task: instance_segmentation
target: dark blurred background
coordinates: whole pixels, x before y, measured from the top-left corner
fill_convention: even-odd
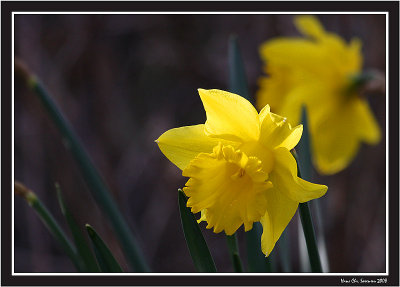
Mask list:
[[[165,158],[153,141],[170,128],[205,122],[205,114],[196,88],[228,90],[228,41],[231,34],[238,34],[251,94],[257,90],[257,80],[262,74],[262,64],[257,50],[261,43],[276,36],[299,36],[293,24],[291,15],[15,15],[15,55],[24,61],[42,81],[72,125],[103,175],[122,211],[138,238],[139,243],[154,272],[195,272],[182,232],[177,202],[177,188],[184,186],[186,179],[181,176],[181,171]],[[323,211],[324,228],[331,272],[385,272],[386,253],[385,204],[385,135],[377,146],[363,146],[356,158],[349,168],[333,176],[314,176],[314,181],[329,186],[329,191],[320,201]],[[68,205],[80,224],[90,223],[106,241],[125,270],[129,270],[117,241],[107,220],[95,203],[70,153],[64,148],[61,137],[37,99],[26,87],[21,79],[15,78],[15,178],[34,190],[63,226],[67,229],[57,202],[54,183],[59,181]],[[15,204],[15,272],[75,272],[74,267],[26,202],[16,196]],[[318,15],[327,30],[338,33],[348,41],[355,35],[363,41],[364,68],[385,71],[385,15]],[[213,234],[202,222],[201,227],[220,272],[232,272],[224,234]],[[385,128],[385,98],[382,94],[368,98],[384,134]],[[299,271],[297,239],[297,227],[298,213],[289,225],[291,240],[291,254],[295,270]],[[243,259],[246,253],[242,228],[238,235]]]

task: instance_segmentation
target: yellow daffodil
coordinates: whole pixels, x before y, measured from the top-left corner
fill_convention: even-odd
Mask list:
[[[232,235],[243,224],[246,231],[250,230],[255,222],[259,221],[263,224],[262,250],[268,256],[285,228],[295,213],[299,203],[308,201],[323,196],[327,190],[326,186],[311,183],[297,177],[297,164],[290,151],[296,146],[302,135],[302,125],[292,128],[285,118],[270,112],[269,106],[264,107],[259,114],[250,102],[235,94],[219,90],[208,90],[198,89],[207,117],[205,124],[175,128],[167,131],[156,140],[163,154],[182,171],[183,176],[190,177],[182,191],[188,196],[187,205],[193,213],[201,212],[201,219],[208,223],[207,228],[213,228],[216,233],[223,231],[228,235]]]
[[[379,127],[365,98],[360,97],[354,87],[361,74],[362,65],[361,44],[358,39],[353,39],[348,45],[341,37],[326,31],[314,16],[300,16],[295,18],[295,24],[298,29],[307,38],[279,38],[268,41],[261,46],[260,51],[262,59],[266,62],[266,72],[268,76],[260,80],[260,89],[257,94],[257,107],[261,108],[268,103],[273,111],[288,118],[293,125],[298,124],[300,120],[302,106],[306,106],[309,123],[313,161],[319,171],[324,174],[333,174],[347,167],[355,156],[362,142],[373,144],[378,143],[381,137]]]

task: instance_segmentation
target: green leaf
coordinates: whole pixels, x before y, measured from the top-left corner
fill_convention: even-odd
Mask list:
[[[233,235],[229,236],[228,235],[226,236],[228,245],[228,248],[231,259],[234,269],[235,272],[243,272],[242,264],[241,261],[239,253],[237,236],[235,232]]]
[[[29,74],[26,78],[29,86],[36,94],[53,122],[59,130],[62,136],[66,148],[70,150],[79,167],[83,177],[87,184],[92,195],[101,209],[106,215],[110,221],[122,246],[124,253],[132,268],[138,272],[148,272],[149,269],[139,248],[135,238],[112,196],[108,187],[93,163],[90,157],[80,142],[69,123],[44,87],[33,74]],[[18,65],[22,65],[17,60]]]
[[[262,226],[260,222],[253,223],[253,228],[249,231],[245,233],[247,252],[247,256],[248,272],[262,273],[267,272],[274,272],[275,270],[274,253],[271,253],[269,257],[267,257],[262,253],[261,246]]]
[[[283,272],[292,272],[291,268],[290,251],[290,230],[287,226],[283,232],[278,242],[278,252],[282,265]]]
[[[312,161],[310,143],[310,138],[308,125],[308,121],[307,112],[305,106],[302,106],[302,112],[301,121],[303,125],[303,133],[301,138],[296,148],[298,151],[297,158],[298,156],[298,165],[300,170],[301,176],[304,180],[310,181],[312,176]]]
[[[308,253],[312,272],[322,272],[322,268],[313,223],[308,202],[299,204],[299,213],[305,238]],[[303,107],[302,112],[303,134],[298,146],[299,153],[293,150],[292,149],[292,153],[296,160],[298,169],[298,176],[306,180],[310,180],[311,176],[311,159],[310,144],[308,130],[308,121],[305,107]]]
[[[306,243],[312,272],[317,273],[322,272],[322,268],[317,244],[315,234],[313,223],[308,203],[309,202],[299,203],[299,212],[304,233]]]
[[[301,121],[303,125],[303,132],[302,137],[296,149],[298,150],[298,164],[301,174],[302,178],[308,181],[312,181],[312,159],[311,146],[307,113],[306,109],[303,105],[302,112]],[[320,250],[321,256],[321,263],[324,268],[322,269],[328,272],[329,268],[329,264],[328,259],[325,241],[325,237],[323,233],[323,226],[321,210],[320,205],[320,200],[318,199],[310,202],[310,207],[315,211],[318,240],[318,246]],[[301,262],[307,262],[304,258]],[[367,73],[366,77],[371,77]],[[302,267],[306,270],[307,270],[307,267]]]
[[[243,97],[252,102],[252,100],[249,95],[246,77],[244,66],[241,55],[238,42],[238,37],[235,35],[231,35],[229,43],[229,86],[230,92],[237,94]]]
[[[34,192],[25,187],[23,184],[16,181],[14,185],[15,194],[16,194],[24,198],[28,203],[35,211],[41,220],[47,228],[64,251],[69,257],[79,272],[84,272],[85,270],[81,261],[77,253],[75,248],[66,235],[58,223],[49,211],[43,204]]]
[[[107,246],[96,232],[89,224],[86,224],[86,228],[90,239],[91,239],[92,243],[101,271],[105,273],[113,273],[124,272],[120,266]]]
[[[188,248],[196,269],[199,272],[217,272],[214,261],[211,255],[195,217],[188,207],[186,206],[187,202],[187,198],[180,188],[178,191],[178,200],[182,226],[184,234]]]
[[[101,272],[97,264],[96,260],[79,227],[69,210],[67,208],[62,196],[60,187],[58,183],[56,183],[57,196],[61,210],[67,222],[73,237],[78,253],[82,260],[85,265],[85,272]]]
[[[247,251],[247,255],[248,271],[251,272],[255,272],[260,273],[265,272],[269,272],[265,258],[265,256],[261,250],[261,243],[262,227],[260,222],[253,223],[253,228],[249,231],[245,233]]]

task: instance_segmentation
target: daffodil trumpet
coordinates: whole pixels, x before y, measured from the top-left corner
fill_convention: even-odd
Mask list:
[[[171,129],[161,135],[156,141],[163,154],[182,171],[182,175],[189,178],[183,190],[188,198],[187,205],[193,213],[201,213],[200,221],[208,222],[206,227],[217,233],[224,231],[228,235],[233,235],[243,224],[245,231],[251,230],[254,222],[261,222],[263,229],[261,240],[261,248],[266,257],[270,254],[280,236],[294,215],[299,204],[323,196],[327,190],[326,186],[308,182],[298,177],[296,161],[290,152],[298,143],[302,134],[302,124],[292,128],[287,119],[271,112],[268,104],[258,113],[250,102],[238,95],[220,90],[210,90],[198,89],[207,117],[205,124],[194,125]]]

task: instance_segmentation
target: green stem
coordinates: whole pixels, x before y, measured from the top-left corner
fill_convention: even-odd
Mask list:
[[[320,252],[321,261],[323,272],[329,272],[329,264],[327,251],[325,238],[324,233],[324,227],[322,219],[322,215],[320,203],[321,203],[320,200],[315,200],[311,202],[311,208],[316,215],[317,237],[318,235],[318,245]]]
[[[278,251],[279,256],[282,264],[282,268],[283,272],[291,272],[290,248],[290,231],[289,227],[286,227],[279,240]]]
[[[261,250],[261,246],[262,226],[260,222],[253,222],[253,228],[245,233],[246,244],[247,250],[247,267],[248,272],[257,272],[255,273],[271,272],[273,271],[271,262],[272,258],[271,259],[272,253],[267,259]]]
[[[300,271],[304,273],[308,273],[311,272],[310,262],[309,258],[306,244],[304,235],[303,228],[300,217],[297,223],[298,239],[299,255]]]
[[[278,259],[275,252],[272,251],[269,256],[264,259],[266,259],[267,269],[268,267],[268,272],[272,272],[273,273],[277,272],[278,267],[277,264]]]
[[[267,258],[265,258],[265,265],[266,271],[267,273],[271,273],[275,271],[272,258],[271,255]]]
[[[299,204],[299,212],[301,220],[306,242],[308,252],[310,261],[311,269],[312,272],[322,272],[322,268],[319,254],[316,240],[314,228],[312,219],[309,207],[307,202]],[[292,154],[296,160],[297,164],[298,173],[298,177],[302,178],[297,154],[296,154],[295,150],[292,150]]]
[[[110,193],[108,188],[97,170],[88,154],[81,144],[70,125],[52,99],[41,83],[19,61],[16,61],[16,68],[25,78],[31,88],[39,98],[53,121],[62,135],[66,148],[70,150],[78,164],[83,176],[86,181],[93,196],[99,205],[107,215],[121,243],[122,247],[129,262],[136,272],[148,272],[149,269],[146,263],[135,239],[128,225],[120,212],[118,207]]]
[[[241,261],[238,248],[238,243],[236,233],[230,236],[226,235],[227,239],[228,247],[231,259],[234,267],[234,271],[237,272],[243,272],[242,264]]]
[[[303,134],[298,146],[299,152],[298,156],[294,151],[293,153],[297,163],[298,172],[298,176],[305,180],[310,181],[312,177],[311,144],[309,129],[307,110],[305,106],[302,107],[301,121],[303,125]],[[314,228],[310,212],[309,203],[300,203],[299,210],[306,243],[312,272],[322,272],[322,266],[318,250],[318,245],[316,241]],[[317,225],[320,224],[318,230],[322,231],[322,224],[320,221],[320,214],[317,212]],[[324,238],[320,236],[320,241]],[[323,248],[322,251],[324,255],[325,255]]]
[[[244,65],[241,54],[238,41],[238,35],[231,35],[229,41],[229,86],[230,92],[237,94],[241,96],[250,101],[252,101],[249,94],[248,89],[247,81],[245,72]]]
[[[319,254],[315,235],[314,228],[309,207],[307,202],[299,204],[299,211],[302,224],[305,238],[311,266],[311,272],[318,273],[322,272],[322,268]]]

